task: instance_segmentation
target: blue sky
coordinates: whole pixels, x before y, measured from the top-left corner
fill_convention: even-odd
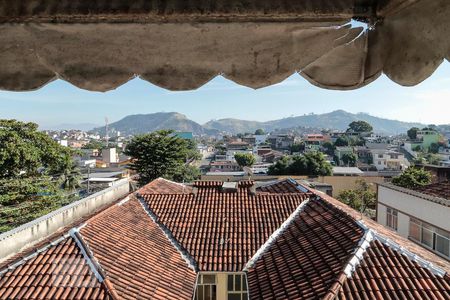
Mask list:
[[[55,81],[36,91],[28,92],[12,92],[0,91],[0,118],[13,118],[21,120],[37,122],[43,129],[62,124],[73,124],[86,123],[103,124],[106,115],[112,123],[130,114],[177,111],[200,123],[213,119],[230,117],[251,120],[266,121],[290,116],[312,113],[323,113],[341,109],[354,113],[364,112],[377,116],[406,121],[414,121],[430,124],[450,124],[450,63],[444,62],[432,76],[415,87],[401,87],[383,76],[376,81],[361,89],[350,91],[334,91],[321,89],[310,84],[297,74],[276,85],[256,90],[240,86],[219,76],[195,91],[177,92],[168,91],[136,78],[111,92],[101,93],[81,90],[64,81]]]

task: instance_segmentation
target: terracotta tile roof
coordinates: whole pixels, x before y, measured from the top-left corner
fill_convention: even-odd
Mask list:
[[[363,215],[357,211],[351,208],[347,205],[319,191],[309,188],[308,189],[325,201],[349,215],[355,220],[362,223],[370,229],[376,232],[380,235],[400,245],[405,249],[417,255],[427,261],[449,273],[450,271],[450,261],[447,260],[411,241],[398,235],[395,231],[391,230],[371,219]]]
[[[305,206],[302,211],[276,240],[262,255],[248,271],[249,292],[252,298],[265,299],[322,299],[331,288],[336,288],[334,284],[350,259],[364,233],[363,229],[355,223],[353,219],[341,211],[320,199],[311,199]]]
[[[411,260],[397,251],[377,240],[373,240],[364,255],[361,263],[351,277],[346,280],[338,295],[338,299],[346,300],[357,299],[450,299],[450,279],[448,276],[443,278],[432,273],[427,268],[421,267],[418,263]]]
[[[120,205],[116,205],[94,217],[80,231],[81,235],[95,258],[99,262],[118,295],[124,299],[135,299],[139,298],[150,299],[192,299],[192,294],[194,290],[196,275],[162,231],[152,220],[135,197],[131,197],[128,201]]]
[[[425,194],[450,200],[450,180],[445,182],[434,183],[432,184],[420,187],[414,188],[414,190],[419,192]]]
[[[240,183],[238,191],[227,193],[221,191],[222,182],[212,181],[204,181],[193,184],[198,189],[193,194],[175,195],[142,195],[149,208],[157,217],[159,222],[168,228],[175,238],[193,257],[201,271],[241,271],[246,263],[267,240],[270,236],[295,210],[308,197],[303,194],[272,194],[258,195],[250,192],[249,188],[253,182],[248,181]]]
[[[162,178],[158,178],[144,186],[140,188],[137,192],[143,194],[174,194],[189,193],[193,190],[190,186],[180,183],[175,182]]]
[[[308,193],[298,193],[281,184],[270,192],[255,191],[255,183],[251,181],[240,182],[237,191],[222,191],[222,181],[203,181],[194,183],[188,192],[177,184],[158,179],[150,185],[149,192],[138,199],[133,195],[88,219],[79,231],[78,245],[67,235],[48,247],[50,240],[38,244],[43,247],[36,256],[23,260],[33,252],[28,249],[7,262],[15,265],[6,271],[4,262],[0,267],[0,299],[29,299],[36,294],[39,298],[64,299],[80,298],[85,299],[193,299],[197,271],[247,271],[250,299],[332,299],[336,296],[343,299],[450,299],[450,277],[442,271],[450,271],[450,263],[378,224],[325,194],[303,187]],[[49,285],[55,266],[68,273]],[[70,286],[90,278],[96,279],[86,287]],[[70,262],[70,268],[61,267],[61,260]],[[87,263],[92,256],[93,269]],[[363,251],[362,259],[354,253]],[[99,270],[98,280],[92,270]],[[426,260],[422,263],[415,254]]]
[[[291,179],[284,179],[268,183],[265,183],[257,187],[256,190],[257,192],[276,193],[305,193],[306,191],[304,188],[295,181]]]
[[[57,243],[51,244],[44,248],[36,255],[27,260],[20,260],[14,263],[8,271],[0,270],[0,299],[111,299],[107,289],[103,283],[100,283],[88,265],[80,249],[72,237],[66,236]]]

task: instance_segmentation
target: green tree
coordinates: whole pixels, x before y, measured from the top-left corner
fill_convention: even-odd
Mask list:
[[[348,138],[344,137],[338,137],[336,140],[334,145],[337,147],[341,147],[350,145],[349,144],[349,142]]]
[[[354,209],[363,213],[367,213],[368,209],[375,210],[376,197],[376,193],[371,189],[370,185],[365,180],[360,179],[356,181],[357,188],[353,189],[345,190],[339,193],[337,199],[353,208]]]
[[[273,165],[269,168],[268,175],[296,175],[319,176],[328,176],[332,174],[332,168],[330,164],[326,161],[324,155],[319,152],[309,152],[302,155],[298,155],[288,158],[289,157],[284,157],[278,161]]]
[[[264,135],[265,133],[266,132],[262,129],[257,129],[254,134],[257,135]]]
[[[81,173],[79,169],[74,161],[70,156],[66,155],[58,166],[58,169],[54,170],[58,175],[57,177],[60,183],[62,188],[68,190],[72,191],[80,187]]]
[[[0,179],[0,233],[10,230],[15,227],[28,222],[49,212],[65,204],[64,199],[58,184],[51,177],[43,176],[38,177],[22,178],[16,178]]]
[[[290,160],[289,157],[285,156],[282,157],[282,158],[277,161],[273,165],[269,166],[268,170],[268,174],[271,175],[288,175],[288,168],[290,164]]]
[[[400,175],[392,179],[392,184],[402,187],[411,189],[429,184],[431,183],[431,177],[432,179],[431,173],[421,168],[410,167],[404,172]]]
[[[417,131],[421,130],[420,129],[416,127],[414,127],[410,128],[407,132],[407,136],[408,134],[409,139],[414,140],[417,138]]]
[[[335,146],[330,142],[324,142],[322,145],[322,147],[324,150],[326,154],[330,155],[334,155]]]
[[[437,154],[439,151],[440,145],[437,143],[431,143],[430,145],[429,152],[435,154]]]
[[[170,179],[174,177],[174,175],[179,174],[183,166],[190,157],[191,150],[187,141],[178,137],[170,130],[161,130],[150,133],[135,136],[127,146],[124,154],[130,156],[133,161],[130,166],[131,169],[136,171],[139,175],[139,180],[140,184],[145,184],[159,177],[164,177]]]
[[[201,174],[199,169],[196,167],[188,164],[184,164],[174,172],[174,174],[169,179],[179,182],[192,182],[199,179]]]
[[[342,156],[342,160],[344,164],[350,167],[355,167],[356,165],[357,160],[357,156],[353,153],[344,153]]]
[[[248,167],[253,165],[256,161],[256,160],[253,154],[249,153],[241,153],[237,152],[239,153],[235,153],[234,157],[239,166],[244,167]]]
[[[305,149],[305,144],[302,142],[298,143],[296,143],[291,146],[290,149],[291,153],[299,152],[303,152]]]
[[[82,145],[82,149],[100,149],[98,150],[105,148],[105,145],[100,141],[94,140],[92,140],[83,146]]]
[[[373,128],[368,122],[360,120],[358,121],[354,121],[349,124],[347,131],[351,131],[360,133],[363,132],[372,132],[373,130]]]
[[[60,170],[59,165],[64,163],[64,157],[73,155],[73,151],[66,147],[61,146],[44,133],[37,130],[38,126],[34,123],[25,123],[14,120],[0,120],[0,178],[36,177],[44,173],[51,175]]]

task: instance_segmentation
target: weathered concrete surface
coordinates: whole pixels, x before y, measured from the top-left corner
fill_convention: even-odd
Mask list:
[[[354,89],[370,83],[383,73],[401,85],[415,85],[430,76],[443,60],[450,57],[450,0],[408,0],[400,6],[402,8],[371,25],[367,30],[345,26],[346,21],[334,22],[178,22],[69,24],[25,23],[0,24],[0,89],[20,91],[36,89],[57,78],[65,80],[81,88],[94,91],[105,91],[114,89],[136,76],[170,90],[188,90],[198,88],[219,74],[245,86],[259,88],[280,82],[295,72],[299,73],[312,83],[323,88],[336,89]],[[35,10],[41,12],[41,7]]]
[[[35,243],[57,231],[57,230],[74,222],[104,206],[129,194],[129,179],[123,179],[116,182],[114,186],[97,193],[61,208],[37,219],[5,233],[0,234],[0,261],[2,261],[11,255],[18,252],[25,247]]]
[[[312,19],[325,18],[352,18],[356,12],[361,16],[370,14],[373,8],[371,1],[363,0],[237,0],[153,0],[137,1],[111,0],[105,1],[97,0],[3,0],[0,3],[0,22],[78,22],[122,22],[187,21],[207,21],[220,20],[224,21],[235,20],[243,21],[301,19],[306,18]],[[406,0],[394,0],[397,2]]]

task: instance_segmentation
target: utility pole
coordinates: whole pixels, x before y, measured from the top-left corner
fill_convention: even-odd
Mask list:
[[[88,165],[88,171],[87,186],[87,192],[89,196],[90,190],[90,165]]]
[[[106,124],[105,129],[106,133],[105,131],[106,135],[105,133],[106,144],[106,148],[110,147],[109,146],[109,140],[108,125],[108,119],[109,118],[105,117],[105,122]]]

